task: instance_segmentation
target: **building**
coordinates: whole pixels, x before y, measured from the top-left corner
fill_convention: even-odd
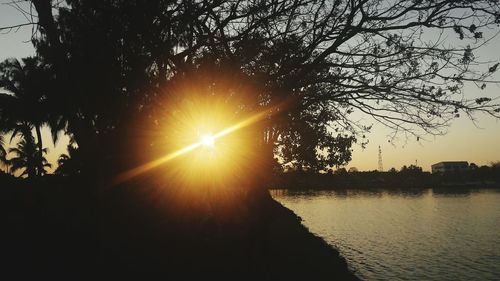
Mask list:
[[[467,170],[469,166],[467,161],[444,161],[431,165],[432,173],[436,173],[455,172],[463,171]]]

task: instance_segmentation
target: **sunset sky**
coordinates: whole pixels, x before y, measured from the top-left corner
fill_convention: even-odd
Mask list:
[[[376,123],[371,133],[367,135],[370,141],[366,148],[362,149],[358,144],[354,146],[353,160],[347,167],[356,167],[360,170],[373,170],[378,168],[378,146],[381,145],[384,169],[387,170],[393,167],[397,169],[404,165],[417,164],[425,170],[430,170],[430,165],[437,162],[449,160],[461,160],[473,162],[479,165],[485,165],[495,161],[500,161],[500,122],[490,117],[477,115],[476,125],[464,116],[458,119],[450,126],[446,135],[442,136],[425,136],[419,141],[415,138],[406,139],[402,135],[397,141],[389,142],[391,131]],[[31,34],[31,27],[27,26],[6,33],[5,31],[0,32],[0,60],[12,57],[22,58],[33,54],[34,49],[29,41]],[[0,27],[9,25],[26,23],[26,21],[20,13],[4,3],[9,2],[1,0],[0,5]],[[474,54],[482,61],[500,60],[500,36],[494,39],[480,51]],[[44,143],[50,148],[49,161],[55,163],[60,153],[65,150],[67,143],[67,138],[63,138],[58,145],[54,148],[47,130],[44,130]],[[466,90],[467,97],[475,97],[480,92],[492,98],[500,98],[500,85],[489,85],[483,92],[473,85],[467,85]],[[500,74],[496,73],[494,80],[500,80]]]

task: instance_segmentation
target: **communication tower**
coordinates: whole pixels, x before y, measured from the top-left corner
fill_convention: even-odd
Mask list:
[[[379,172],[383,172],[383,166],[382,157],[382,153],[380,145],[379,144],[378,155],[378,170]]]

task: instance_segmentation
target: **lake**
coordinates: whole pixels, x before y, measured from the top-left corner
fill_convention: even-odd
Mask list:
[[[359,277],[364,280],[500,280],[500,190],[485,189],[453,191],[425,189],[402,191],[375,190],[369,191],[353,190],[331,191],[305,191],[275,190],[271,191],[272,196],[303,219],[303,223],[312,232],[324,238],[326,242],[338,249],[342,256],[346,258],[350,268]]]

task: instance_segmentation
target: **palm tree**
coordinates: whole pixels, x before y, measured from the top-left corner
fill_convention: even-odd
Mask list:
[[[58,167],[55,172],[56,174],[63,175],[75,175],[80,173],[82,168],[81,166],[81,162],[78,161],[79,152],[75,142],[72,138],[67,147],[68,154],[61,154],[58,160]]]
[[[0,124],[1,129],[13,132],[11,140],[20,133],[25,141],[32,138],[31,131],[23,130],[25,123],[34,128],[37,137],[36,152],[38,155],[35,159],[43,160],[43,145],[41,133],[41,127],[47,123],[47,110],[45,110],[47,98],[47,92],[49,88],[50,74],[42,63],[37,58],[30,57],[22,59],[22,62],[16,59],[8,59],[0,64],[0,88],[6,89],[7,93],[0,93],[0,118],[2,121]],[[37,170],[42,171],[44,165],[41,161]]]
[[[34,177],[38,175],[42,175],[47,172],[45,168],[49,168],[52,166],[43,155],[43,154],[47,153],[47,148],[42,149],[42,158],[39,158],[39,152],[36,144],[33,137],[24,137],[19,141],[15,147],[9,149],[9,153],[12,153],[14,156],[8,160],[11,167],[11,172],[15,173],[20,170],[22,170],[21,176]]]
[[[8,162],[6,156],[7,158],[7,152],[4,147],[4,143],[5,144],[3,135],[0,134],[0,164],[3,164],[4,166],[8,166]]]

